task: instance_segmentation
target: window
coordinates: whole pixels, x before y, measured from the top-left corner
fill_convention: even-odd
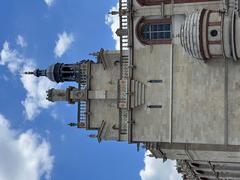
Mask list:
[[[138,4],[140,4],[142,6],[148,6],[157,5],[161,5],[162,3],[167,4],[169,4],[173,2],[171,0],[137,0]],[[218,0],[175,0],[173,1],[174,4],[183,3],[192,3],[203,2],[216,1],[220,1]]]
[[[171,0],[137,0],[138,3],[142,6],[146,6],[157,5],[161,5],[163,3],[167,3],[165,4],[171,3]]]
[[[171,43],[171,20],[170,18],[164,19],[148,19],[142,18],[137,25],[137,36],[140,42],[141,42],[144,44],[167,44]]]
[[[218,35],[218,31],[214,29],[213,31],[212,29],[210,33],[212,37],[216,37]]]
[[[170,26],[172,25],[168,24],[144,24],[143,27],[142,31],[143,35],[143,39],[146,40],[153,40],[166,39],[170,39],[171,37],[171,33]]]

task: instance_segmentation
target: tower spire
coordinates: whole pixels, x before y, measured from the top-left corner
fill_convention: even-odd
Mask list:
[[[46,74],[46,70],[35,69],[37,70],[34,71],[30,71],[24,72],[24,74],[29,75],[35,75],[37,77],[44,76],[48,76]]]
[[[34,71],[27,72],[23,73],[26,74],[35,75],[36,77],[45,76],[50,80],[57,83],[62,82],[68,81],[69,82],[74,82],[74,81],[79,83],[83,80],[81,79],[86,79],[87,74],[86,74],[88,66],[93,61],[88,60],[87,61],[83,61],[79,63],[71,64],[57,63],[49,66],[48,68],[44,69],[37,69]]]
[[[34,74],[34,72],[28,71],[29,72],[24,72],[24,74],[31,75],[29,74]]]

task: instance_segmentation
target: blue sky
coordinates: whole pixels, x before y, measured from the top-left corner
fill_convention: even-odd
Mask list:
[[[1,134],[0,141],[0,180],[34,180],[43,179],[64,180],[68,179],[75,180],[113,180],[139,180],[176,179],[173,168],[174,162],[168,162],[163,166],[161,162],[148,158],[143,150],[137,152],[136,146],[125,143],[105,142],[99,144],[96,140],[88,138],[88,135],[95,132],[87,132],[83,130],[67,127],[66,124],[76,120],[76,106],[71,106],[64,103],[52,104],[45,100],[45,92],[48,88],[55,87],[63,88],[71,84],[57,85],[43,78],[38,79],[20,75],[25,70],[33,69],[37,67],[44,68],[56,62],[73,63],[82,59],[91,58],[88,54],[101,48],[108,49],[115,49],[116,45],[112,32],[117,27],[117,17],[111,17],[106,20],[106,15],[112,7],[116,6],[117,0],[97,0],[93,1],[85,0],[40,0],[36,1],[28,0],[21,1],[17,0],[0,0],[0,21],[2,25],[0,32],[0,78],[1,82],[0,91],[0,130]]]

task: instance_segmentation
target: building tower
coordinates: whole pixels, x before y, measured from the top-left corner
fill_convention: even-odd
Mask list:
[[[89,137],[97,137],[100,142],[103,139],[118,139],[117,129],[118,124],[117,107],[117,93],[119,76],[120,56],[119,51],[110,51],[102,49],[98,52],[91,53],[96,59],[96,61],[86,60],[82,60],[81,62],[73,64],[69,64],[57,63],[48,67],[47,69],[43,70],[37,69],[32,72],[26,72],[25,74],[35,75],[37,77],[45,76],[50,80],[57,83],[64,82],[75,82],[79,85],[76,87],[71,86],[65,89],[49,89],[47,92],[47,100],[54,102],[64,101],[70,104],[77,104],[77,122],[72,122],[68,124],[71,126],[76,126],[79,128],[84,128],[96,130],[99,130],[98,135],[92,135]],[[106,122],[111,127],[109,131],[105,126]],[[103,113],[103,108],[111,114]],[[105,130],[107,134],[106,136],[102,134]]]
[[[236,61],[240,60],[240,19],[238,11],[235,9],[229,9],[228,13],[225,11],[218,10],[220,11],[202,8],[193,11],[187,16],[183,25],[180,32],[181,43],[187,53],[193,57],[205,61],[214,59],[219,58],[225,58],[232,59]]]
[[[74,104],[77,103],[78,105],[77,116],[77,123],[72,123],[68,124],[71,126],[75,126],[75,124],[78,128],[82,128],[86,127],[86,120],[88,117],[87,112],[88,108],[87,95],[87,91],[89,87],[90,74],[90,68],[91,64],[94,64],[94,62],[89,60],[83,60],[79,63],[71,64],[57,63],[50,66],[46,69],[42,70],[38,69],[32,72],[25,72],[25,74],[29,74],[34,75],[37,77],[45,76],[46,77],[50,80],[57,83],[64,82],[75,82],[79,85],[76,87],[69,87],[65,90],[61,89],[51,89],[47,91],[47,97],[46,99],[52,102],[62,101],[66,101],[70,104]]]
[[[86,91],[85,89],[79,89],[71,86],[66,89],[67,90],[59,89],[51,89],[47,91],[47,100],[51,101],[52,102],[62,101],[66,101],[70,104],[75,104],[77,102],[81,101],[85,101],[87,100]]]
[[[74,81],[84,85],[85,83],[86,85],[87,75],[88,75],[87,72],[89,67],[91,63],[91,61],[87,60],[85,60],[80,63],[71,64],[57,63],[50,66],[46,69],[43,70],[39,69],[34,70],[36,71],[30,72],[25,72],[25,74],[32,74],[36,76],[37,77],[45,76],[46,77],[50,80],[54,82],[60,83],[61,82],[67,82]]]

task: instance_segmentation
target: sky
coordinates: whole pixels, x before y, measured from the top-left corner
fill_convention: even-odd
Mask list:
[[[51,103],[46,100],[46,90],[53,88],[64,88],[70,85],[76,85],[72,83],[56,84],[45,78],[38,78],[22,75],[24,71],[38,68],[44,68],[57,62],[74,63],[83,59],[93,59],[88,54],[101,48],[108,49],[116,49],[120,46],[114,33],[118,25],[118,18],[107,15],[109,11],[117,8],[117,0],[60,0],[0,0],[0,20],[1,24],[0,35],[0,108],[0,180],[64,180],[68,179],[75,180],[139,180],[171,180],[180,179],[176,172],[175,161],[169,161],[163,164],[161,160],[156,160],[147,156],[149,152],[143,150],[137,151],[136,145],[130,145],[125,142],[104,142],[100,144],[94,139],[90,139],[87,135],[96,133],[68,127],[67,123],[76,121],[76,106],[65,103]]]

